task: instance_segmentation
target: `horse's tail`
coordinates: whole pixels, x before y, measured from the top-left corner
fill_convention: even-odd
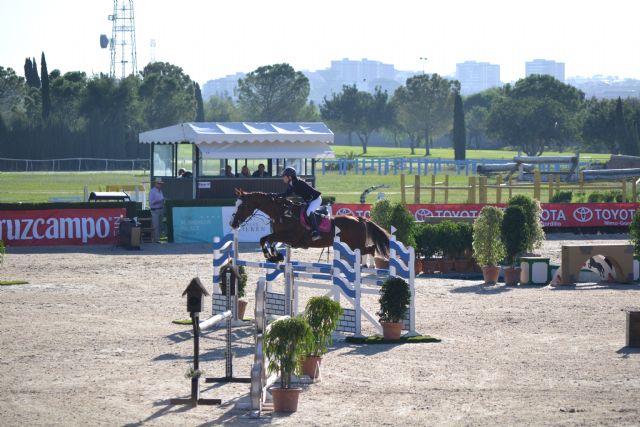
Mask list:
[[[374,222],[368,219],[363,218],[364,224],[365,222],[368,237],[375,246],[377,253],[386,259],[388,259],[390,252],[390,238],[389,234],[384,229]]]

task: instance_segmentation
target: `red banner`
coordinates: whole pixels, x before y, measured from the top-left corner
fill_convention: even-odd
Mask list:
[[[640,208],[640,203],[590,203],[558,204],[542,203],[541,219],[545,227],[592,227],[625,226],[630,225],[635,211]],[[478,204],[421,204],[417,205],[406,205],[418,221],[423,221],[429,217],[448,217],[452,218],[461,217],[475,218],[484,205]],[[345,214],[369,217],[371,204],[343,204],[337,203],[332,206],[334,215]],[[504,208],[505,204],[495,205]]]
[[[46,210],[0,211],[0,239],[8,246],[59,245],[98,244],[114,243],[117,233],[118,222],[121,216],[126,216],[126,208],[109,208],[107,209],[70,209]]]

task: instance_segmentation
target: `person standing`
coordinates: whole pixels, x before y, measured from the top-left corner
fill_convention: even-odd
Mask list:
[[[163,182],[161,178],[157,177],[154,182],[154,186],[149,193],[149,203],[152,219],[152,243],[160,243],[160,232],[162,224],[164,209],[165,198],[162,189]]]

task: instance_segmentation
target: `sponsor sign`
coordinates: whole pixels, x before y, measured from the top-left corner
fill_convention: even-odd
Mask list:
[[[211,243],[214,236],[222,236],[222,207],[172,207],[174,243]]]
[[[590,227],[629,226],[632,220],[634,212],[640,208],[640,203],[578,203],[574,204],[542,204],[541,219],[545,227]],[[406,205],[418,222],[430,217],[467,217],[476,218],[484,205],[478,204],[422,204],[418,205]],[[369,217],[371,204],[333,204],[333,213]],[[494,205],[505,209],[506,204]]]
[[[260,238],[271,233],[271,227],[269,218],[260,211],[256,211],[254,215],[246,222],[241,226],[238,238],[240,242],[259,242]],[[234,206],[230,207],[222,207],[222,218],[223,234],[225,235],[232,232],[230,222],[237,207]]]
[[[126,216],[126,210],[122,208],[110,208],[106,209],[70,209],[48,210],[0,211],[0,239],[8,246],[59,245],[102,244],[114,243],[117,235],[118,224],[121,216]]]

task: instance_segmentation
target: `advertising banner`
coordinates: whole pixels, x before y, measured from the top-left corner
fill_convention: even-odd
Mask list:
[[[541,219],[545,227],[591,227],[628,226],[631,222],[635,211],[640,208],[640,203],[586,203],[564,204],[543,204],[542,208]],[[478,204],[421,204],[417,205],[406,205],[418,221],[423,221],[429,217],[466,217],[475,218],[484,205]],[[333,204],[333,211],[335,215],[343,214],[370,217],[371,204]],[[496,205],[505,209],[506,204]]]
[[[259,242],[260,238],[271,233],[271,227],[269,218],[264,214],[259,211],[256,211],[255,215],[240,227],[239,242]],[[223,207],[223,218],[222,223],[224,234],[232,233],[232,231],[230,224],[232,216],[235,211],[235,206],[230,207]]]
[[[97,244],[104,244],[115,243],[116,239],[119,220],[121,216],[126,216],[126,208],[108,208],[106,209],[66,209],[46,210],[0,211],[0,239],[8,246],[61,245]]]
[[[214,236],[222,236],[222,207],[175,207],[172,209],[173,221],[174,243],[212,243]]]

